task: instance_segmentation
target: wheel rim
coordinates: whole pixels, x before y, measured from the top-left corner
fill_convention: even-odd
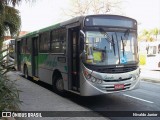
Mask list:
[[[63,85],[63,79],[61,78],[59,79],[58,79],[56,83],[56,87],[58,91],[63,91],[64,90]]]

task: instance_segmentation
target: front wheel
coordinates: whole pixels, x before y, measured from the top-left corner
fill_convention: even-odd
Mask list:
[[[60,77],[55,76],[53,80],[54,80],[53,89],[56,93],[60,94],[64,94],[64,86],[63,79],[64,78]]]

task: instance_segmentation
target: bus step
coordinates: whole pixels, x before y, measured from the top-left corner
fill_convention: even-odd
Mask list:
[[[80,88],[74,87],[73,85],[72,89],[73,91],[77,91],[78,93],[80,90]]]
[[[71,88],[75,91],[77,91],[77,87],[72,86],[74,87]]]
[[[80,95],[80,92],[72,90],[67,90],[69,91],[76,94]]]
[[[33,80],[38,81],[40,80],[38,77],[34,76],[33,75]]]

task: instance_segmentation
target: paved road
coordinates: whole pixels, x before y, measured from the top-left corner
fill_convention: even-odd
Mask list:
[[[80,105],[85,107],[94,111],[160,111],[160,84],[158,83],[153,83],[142,81],[139,89],[122,93],[110,94],[107,95],[90,97],[86,99],[84,98],[75,99],[75,97],[70,98],[69,96],[68,100],[69,99]],[[136,119],[143,120],[159,120],[160,118],[146,118],[144,119],[136,117],[137,118],[118,118],[108,117],[112,120],[138,120]]]
[[[50,90],[50,86],[46,85],[40,86],[30,81],[23,78],[19,77],[20,80],[16,83],[20,86],[18,87],[24,91],[20,95],[21,99],[25,102],[21,105],[21,110],[24,111],[39,111],[37,110],[44,111],[49,111],[49,110],[53,111],[57,110],[64,111],[96,111],[93,113],[103,115],[101,112],[96,112],[99,111],[160,111],[160,83],[154,83],[143,81],[141,81],[140,88],[136,90],[119,93],[104,95],[100,96],[86,97],[81,97],[77,95],[71,93],[64,97],[57,95],[51,91]],[[108,117],[112,120],[159,120],[160,118],[148,117],[143,118],[141,117],[127,117],[123,118],[117,117]],[[108,119],[108,118],[104,117],[100,117],[99,119]],[[15,72],[14,74],[14,78],[18,77]],[[74,118],[60,118],[63,119],[76,119]],[[98,119],[93,117],[91,118],[86,118],[89,119]],[[13,76],[13,73],[11,73],[10,76]],[[78,119],[83,119],[81,118],[75,118]]]

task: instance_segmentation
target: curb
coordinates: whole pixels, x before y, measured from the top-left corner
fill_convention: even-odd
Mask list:
[[[142,76],[141,80],[144,81],[146,81],[156,83],[160,83],[160,80],[153,78],[143,78]]]

